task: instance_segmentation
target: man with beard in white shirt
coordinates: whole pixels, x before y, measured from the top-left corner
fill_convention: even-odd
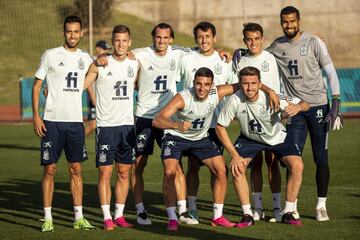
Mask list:
[[[83,35],[81,18],[74,16],[67,16],[64,21],[64,38],[65,42],[63,46],[47,50],[42,56],[40,66],[35,75],[32,99],[33,104],[34,128],[35,134],[41,137],[41,164],[43,167],[42,188],[42,192],[44,212],[44,222],[41,229],[42,232],[50,232],[54,231],[53,219],[51,212],[54,189],[54,178],[56,170],[56,165],[64,148],[68,164],[70,179],[70,187],[73,200],[75,219],[73,227],[76,229],[83,229],[87,230],[95,228],[83,217],[82,209],[83,188],[81,162],[87,159],[82,111],[82,94],[85,75],[92,60],[89,54],[77,48],[78,45]],[[39,114],[39,100],[41,85],[44,80],[46,80],[48,91],[45,106],[43,120]]]

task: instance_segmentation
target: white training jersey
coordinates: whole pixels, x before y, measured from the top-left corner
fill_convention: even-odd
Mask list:
[[[133,103],[134,87],[138,66],[138,61],[126,58],[122,61],[117,61],[112,55],[107,57],[108,62],[107,66],[98,68],[98,77],[95,83],[96,91],[96,116],[97,126],[102,127],[108,127],[126,125],[134,125]]]
[[[248,53],[241,57],[236,67],[237,74],[244,68],[249,66],[257,68],[260,72],[261,78],[261,82],[271,89],[273,89],[278,95],[281,91],[281,87],[279,75],[279,71],[277,63],[275,58],[272,54],[265,50],[263,50],[259,55],[253,56]]]
[[[180,61],[180,76],[183,83],[184,90],[193,87],[193,82],[195,73],[199,68],[203,67],[207,67],[213,72],[214,76],[214,81],[215,85],[230,84],[238,82],[235,72],[233,70],[232,63],[226,63],[224,60],[223,61],[216,50],[211,56],[206,56],[202,54],[198,51],[192,51],[191,53],[184,56],[182,58]]]
[[[176,129],[166,129],[164,134],[168,133],[172,135],[181,137],[188,140],[200,140],[208,136],[208,130],[210,126],[213,114],[214,111],[219,102],[219,97],[217,92],[217,88],[213,85],[211,89],[207,98],[203,101],[199,101],[195,96],[194,89],[192,88],[184,90],[179,93],[183,99],[185,103],[184,108],[176,113],[176,117],[180,121],[187,121],[193,123],[190,129],[184,132],[182,132]]]
[[[279,144],[284,142],[286,135],[286,128],[281,122],[280,112],[272,113],[269,107],[269,100],[265,93],[260,90],[259,93],[259,98],[254,102],[248,102],[244,94],[239,90],[231,96],[222,110],[218,119],[218,124],[227,127],[233,119],[237,119],[241,126],[241,134],[255,141],[271,145]],[[288,104],[285,100],[285,96],[279,96],[281,109],[284,109]],[[298,98],[290,100],[295,104],[301,101]]]
[[[179,60],[189,49],[173,46],[169,46],[166,55],[160,56],[155,53],[154,47],[139,48],[132,51],[140,63],[140,70],[138,78],[138,93],[135,116],[152,119],[153,119],[158,112],[169,102],[176,93],[176,82],[180,81],[178,72]]]
[[[184,89],[189,89],[187,88],[193,87],[193,82],[195,73],[199,68],[203,67],[207,67],[213,72],[214,76],[214,83],[216,86],[224,84],[230,84],[238,82],[237,76],[233,68],[232,63],[226,63],[224,60],[223,61],[216,50],[211,56],[206,56],[202,54],[198,51],[194,51],[182,57],[180,61],[180,75],[184,85]],[[222,100],[215,110],[215,111],[211,125],[211,128],[215,128],[218,116],[221,110],[225,103],[225,100]]]
[[[89,54],[79,49],[74,52],[69,51],[62,46],[48,50],[42,55],[40,66],[35,75],[35,77],[42,80],[46,80],[48,90],[48,94],[46,99],[44,113],[44,120],[62,122],[83,122],[82,107],[82,95],[85,76],[89,67],[93,60]]]

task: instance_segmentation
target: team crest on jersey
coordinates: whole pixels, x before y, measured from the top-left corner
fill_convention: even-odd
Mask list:
[[[263,118],[267,118],[268,117],[268,113],[265,106],[263,106],[260,110],[260,117]]]
[[[80,70],[84,70],[85,66],[83,65],[85,64],[83,60],[80,58],[78,61],[78,67]]]
[[[308,53],[308,48],[304,46],[301,48],[300,49],[300,55],[302,56],[306,56]]]
[[[130,77],[134,77],[134,72],[133,68],[129,66],[127,70],[127,76]]]
[[[107,155],[106,154],[102,152],[102,153],[99,154],[99,162],[104,163],[106,162]]]
[[[209,103],[207,107],[208,113],[212,113],[213,112],[215,107],[214,104]]]
[[[174,59],[171,59],[169,65],[170,63],[170,70],[172,71],[176,69],[176,63]]]
[[[170,156],[171,154],[171,148],[170,147],[166,147],[164,150],[164,154],[163,154],[166,158],[166,156]]]
[[[137,145],[137,149],[139,150],[143,150],[144,147],[144,143],[141,141],[142,142],[138,142]]]
[[[268,72],[269,70],[269,62],[268,64],[265,60],[261,65],[261,71],[264,72]]]
[[[43,160],[48,161],[50,158],[48,149],[46,149],[43,153]]]
[[[215,65],[214,69],[214,73],[218,75],[220,75],[222,72],[222,66],[220,64],[216,64],[218,65]]]

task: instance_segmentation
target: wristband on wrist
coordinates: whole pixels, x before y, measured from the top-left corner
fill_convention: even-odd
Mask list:
[[[333,95],[332,98],[332,100],[340,100],[340,95]]]

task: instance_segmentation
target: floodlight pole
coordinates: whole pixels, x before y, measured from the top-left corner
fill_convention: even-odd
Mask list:
[[[92,6],[93,8],[92,0],[89,0],[89,50],[90,56],[93,56],[93,15]]]

